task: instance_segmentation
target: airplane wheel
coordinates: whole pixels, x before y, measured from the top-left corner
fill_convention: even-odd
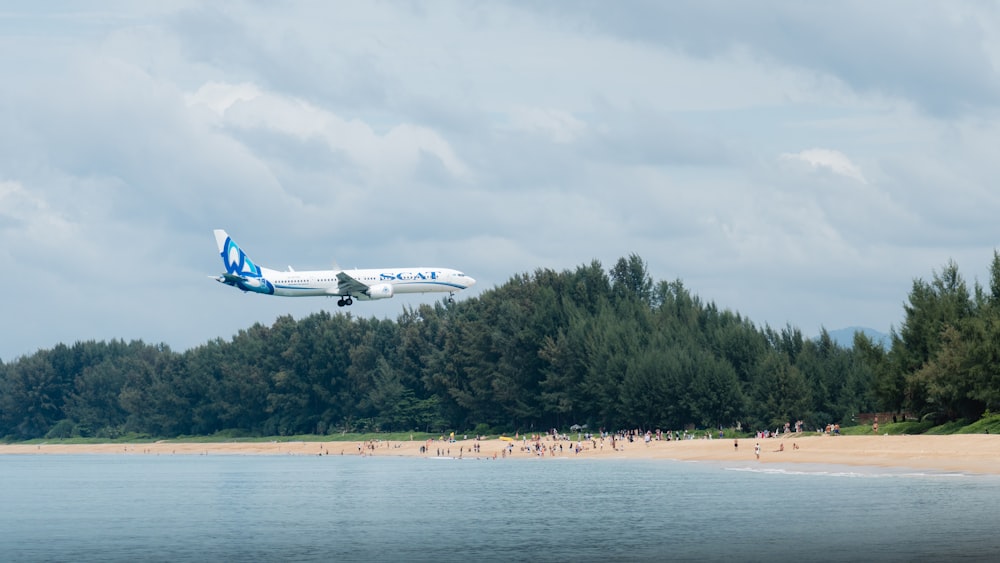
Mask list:
[[[344,307],[346,303],[345,302],[343,298],[342,298],[338,300],[337,305],[340,307]]]
[[[351,297],[347,297],[344,304],[349,306],[353,304],[353,300]]]

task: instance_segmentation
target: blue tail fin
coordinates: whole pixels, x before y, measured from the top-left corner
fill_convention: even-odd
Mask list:
[[[239,276],[246,278],[259,278],[263,276],[262,271],[224,230],[216,229],[214,233],[216,239],[220,254],[226,269],[226,273]]]

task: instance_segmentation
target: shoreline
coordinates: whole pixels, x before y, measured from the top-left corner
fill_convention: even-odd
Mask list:
[[[1000,474],[1000,435],[971,434],[934,436],[912,435],[832,436],[800,433],[764,439],[740,438],[736,448],[732,439],[701,439],[674,441],[617,441],[618,450],[612,449],[610,440],[554,441],[543,436],[538,442],[544,453],[523,450],[537,442],[521,439],[511,442],[498,439],[476,440],[381,441],[197,442],[174,442],[94,444],[0,444],[0,455],[289,455],[369,455],[374,456],[521,459],[537,458],[614,459],[741,462],[756,463],[763,467],[798,463],[880,467],[980,474]],[[756,459],[754,448],[760,443],[760,458]],[[577,444],[584,446],[580,452],[574,452]]]

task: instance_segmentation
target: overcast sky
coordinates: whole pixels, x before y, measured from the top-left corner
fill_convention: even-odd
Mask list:
[[[759,326],[795,326],[808,336],[848,326],[898,327],[914,278],[929,279],[952,259],[969,283],[983,282],[996,245],[1000,210],[1000,14],[992,2],[768,2],[204,2],[26,2],[0,10],[0,265],[3,269],[1,360],[81,340],[142,339],[181,351],[285,314],[300,318],[320,310],[340,311],[332,298],[289,299],[246,294],[208,279],[224,271],[211,230],[224,227],[257,262],[273,268],[436,266],[458,268],[479,280],[467,299],[537,268],[573,269],[597,259],[608,269],[621,257],[638,253],[656,281],[679,279],[705,301],[742,313]],[[441,299],[426,294],[352,306],[352,315],[395,319],[404,306]]]

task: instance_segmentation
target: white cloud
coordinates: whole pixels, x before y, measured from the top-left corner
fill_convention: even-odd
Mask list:
[[[625,11],[590,2],[500,3],[228,3],[223,6],[182,0],[150,3],[125,3],[114,17],[82,7],[58,14],[46,3],[9,11],[14,32],[0,36],[0,68],[7,87],[0,101],[5,133],[0,139],[0,252],[10,270],[29,272],[3,314],[39,320],[0,342],[2,359],[75,338],[141,338],[182,348],[285,314],[304,315],[330,306],[322,300],[253,299],[206,280],[219,266],[210,229],[225,227],[264,264],[302,268],[338,262],[352,266],[435,264],[459,266],[482,281],[476,292],[536,267],[571,268],[597,259],[607,265],[636,251],[657,279],[680,279],[703,299],[736,309],[759,324],[800,326],[805,332],[863,324],[882,330],[897,322],[909,283],[954,257],[963,268],[984,269],[997,242],[993,225],[1000,208],[993,181],[1000,165],[992,155],[1000,130],[995,62],[1000,49],[1000,13],[980,4],[849,3],[805,7],[779,2],[725,11],[690,3],[640,3]],[[354,315],[395,315],[403,299],[355,306]],[[108,284],[133,272],[157,272],[140,283]]]
[[[44,198],[27,190],[19,181],[0,181],[0,230],[8,230],[8,237],[33,238],[44,244],[50,242],[67,240],[72,226],[58,211],[52,209]]]
[[[557,109],[549,109],[522,107],[516,107],[509,110],[509,117],[510,127],[515,130],[541,133],[555,143],[569,143],[578,139],[586,130],[586,124],[569,112]]]
[[[321,139],[331,151],[347,154],[356,162],[365,166],[372,178],[378,178],[385,182],[397,181],[414,171],[426,154],[436,157],[451,174],[460,178],[469,174],[469,169],[456,154],[448,142],[432,129],[404,122],[394,125],[384,134],[377,133],[372,126],[358,118],[346,119],[337,114],[300,99],[262,90],[255,85],[246,83],[234,84],[210,82],[185,98],[189,105],[205,105],[224,118],[224,124],[246,129],[262,129],[306,139],[314,138]]]
[[[229,108],[239,101],[250,101],[259,97],[262,93],[257,86],[251,83],[231,84],[211,81],[200,86],[194,93],[186,94],[184,98],[188,106],[204,105],[222,117]]]
[[[863,184],[868,183],[861,171],[845,154],[836,150],[819,148],[814,148],[795,153],[785,153],[781,155],[781,159],[796,160],[807,163],[814,168],[822,168],[852,179]]]

